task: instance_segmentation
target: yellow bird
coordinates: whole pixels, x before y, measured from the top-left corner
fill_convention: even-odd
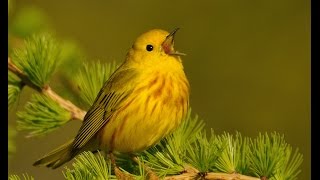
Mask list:
[[[127,54],[125,60],[122,64],[110,77],[105,83],[96,98],[93,104],[85,116],[83,123],[75,138],[58,148],[49,153],[34,163],[35,166],[41,165],[49,167],[54,169],[69,161],[78,154],[84,151],[93,151],[101,149],[108,153],[116,151],[126,153],[131,153],[143,151],[159,142],[162,138],[170,133],[177,128],[184,118],[188,110],[189,102],[189,83],[184,72],[180,56],[185,54],[174,51],[174,36],[178,29],[176,29],[170,33],[160,29],[154,29],[140,35],[136,40]]]

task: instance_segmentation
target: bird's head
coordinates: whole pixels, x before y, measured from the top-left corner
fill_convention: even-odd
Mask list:
[[[154,29],[146,32],[139,36],[134,43],[129,53],[129,58],[131,58],[135,61],[141,62],[146,61],[164,61],[170,59],[180,60],[180,56],[185,55],[185,54],[174,50],[174,39],[175,35],[179,28],[177,28],[170,33],[166,31],[159,29]]]

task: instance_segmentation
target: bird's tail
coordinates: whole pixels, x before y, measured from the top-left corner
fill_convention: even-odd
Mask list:
[[[36,161],[33,165],[36,166],[45,166],[53,169],[57,168],[67,162],[71,160],[75,155],[76,154],[71,152],[72,148],[73,139],[69,141],[56,149],[52,151],[40,159]]]

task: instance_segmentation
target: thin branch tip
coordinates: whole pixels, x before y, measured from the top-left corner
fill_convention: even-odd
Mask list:
[[[8,57],[8,70],[15,74],[16,75],[21,79],[22,83],[43,94],[46,95],[52,99],[56,102],[63,108],[71,113],[71,119],[83,120],[86,113],[86,112],[75,105],[70,101],[65,99],[60,96],[55,92],[51,89],[51,87],[47,84],[42,87],[40,87],[36,85],[30,81],[29,77],[13,63],[10,57]]]

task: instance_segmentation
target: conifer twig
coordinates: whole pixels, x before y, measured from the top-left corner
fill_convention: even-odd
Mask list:
[[[86,113],[87,112],[83,110],[78,107],[68,100],[67,100],[63,98],[57,94],[51,89],[49,85],[45,85],[44,87],[39,87],[30,81],[27,75],[26,76],[22,70],[21,70],[14,64],[13,63],[9,57],[8,58],[8,70],[15,74],[21,79],[23,84],[28,86],[35,90],[48,96],[58,103],[59,103],[61,107],[62,107],[68,111],[72,114],[72,119],[83,120]]]
[[[233,173],[235,174],[219,173],[215,173],[211,172],[206,175],[206,179],[219,180],[260,180],[260,178],[256,177],[247,176],[245,175],[239,174]]]
[[[40,87],[37,86],[29,80],[28,76],[23,73],[16,65],[15,66],[9,57],[8,58],[8,70],[9,70],[20,78],[23,84],[23,85],[27,85],[33,89],[39,92],[41,92],[42,91]]]
[[[199,173],[199,171],[197,169],[190,167],[183,173],[179,175],[168,176],[163,179],[168,180],[180,180],[197,179],[216,180],[260,180],[260,178],[248,176],[240,174],[234,173],[233,174],[223,173],[210,172],[206,173]]]

